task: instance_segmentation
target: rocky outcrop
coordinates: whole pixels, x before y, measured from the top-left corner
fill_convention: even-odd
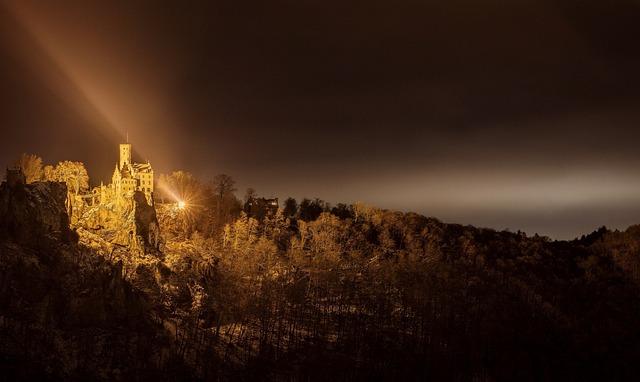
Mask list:
[[[145,296],[123,276],[123,262],[110,260],[97,254],[97,249],[76,242],[73,231],[69,228],[66,199],[67,189],[63,183],[47,182],[26,185],[20,182],[4,183],[0,186],[0,360],[0,374],[7,380],[137,380],[156,379],[157,371],[154,367],[167,343],[164,330],[151,319],[152,314]]]
[[[161,235],[155,207],[148,204],[144,193],[137,191],[132,198],[119,202],[114,200],[109,202],[88,207],[83,215],[75,225],[80,233],[82,242],[90,247],[102,246],[122,248],[133,254],[161,257],[163,242]]]
[[[134,195],[134,200],[135,208],[134,212],[135,234],[144,248],[146,253],[153,251],[154,252],[158,252],[161,250],[162,240],[155,207],[148,205],[144,192],[136,191]]]
[[[37,182],[29,184],[18,182],[3,182],[0,186],[0,237],[9,238],[20,244],[31,246],[45,245],[52,240],[66,243],[77,241],[77,236],[69,229],[69,218],[66,201],[67,195],[67,188],[64,183],[54,182]]]

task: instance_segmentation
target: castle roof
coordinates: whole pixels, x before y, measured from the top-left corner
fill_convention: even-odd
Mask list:
[[[140,172],[144,173],[148,173],[153,171],[150,163],[146,162],[148,163],[136,163],[132,164],[132,167],[136,173],[140,173]]]
[[[132,176],[128,163],[125,162],[122,167],[121,172],[122,178],[131,178]]]

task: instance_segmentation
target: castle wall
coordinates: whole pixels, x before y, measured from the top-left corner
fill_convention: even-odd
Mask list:
[[[150,164],[136,164],[132,163],[132,145],[127,143],[119,145],[120,156],[119,163],[114,170],[112,178],[112,187],[118,197],[131,197],[135,191],[142,191],[145,195],[149,204],[153,204],[152,196],[154,189],[154,174]]]

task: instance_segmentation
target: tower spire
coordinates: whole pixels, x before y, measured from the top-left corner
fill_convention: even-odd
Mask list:
[[[129,143],[129,134],[127,129],[126,134],[126,143]]]

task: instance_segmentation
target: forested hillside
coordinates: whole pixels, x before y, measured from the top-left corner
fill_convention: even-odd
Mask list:
[[[234,187],[204,189],[195,182],[187,188],[194,203],[183,210],[170,203],[155,205],[162,239],[157,251],[110,243],[116,233],[82,226],[83,219],[71,229],[50,227],[53,216],[65,225],[63,197],[49,191],[63,184],[47,182],[0,188],[0,366],[11,379],[122,380],[442,380],[446,381],[579,380],[632,380],[637,373],[640,354],[640,226],[621,232],[602,229],[574,241],[552,241],[544,237],[450,224],[416,214],[387,211],[360,204],[330,207],[320,201],[305,200],[299,205],[290,198],[278,212],[252,217],[239,211],[241,203],[232,196]]]

